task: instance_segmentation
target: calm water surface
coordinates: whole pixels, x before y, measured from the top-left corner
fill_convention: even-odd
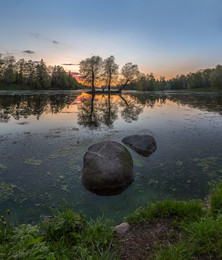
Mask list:
[[[121,221],[124,216],[146,203],[168,198],[185,199],[203,199],[215,183],[222,179],[222,95],[218,94],[162,93],[150,93],[126,92],[120,96],[97,95],[94,97],[74,90],[73,92],[0,92],[0,214],[4,213],[8,208],[12,209],[14,222],[37,222],[41,215],[50,215],[50,208],[73,207],[76,211],[81,212],[89,218],[94,218],[103,214],[117,223]],[[81,182],[81,170],[83,166],[83,156],[89,146],[97,142],[108,140],[113,140],[121,143],[122,138],[132,134],[150,134],[155,137],[157,144],[157,151],[148,157],[143,157],[128,148],[132,155],[134,163],[135,182],[126,190],[117,196],[98,196],[85,189]]]

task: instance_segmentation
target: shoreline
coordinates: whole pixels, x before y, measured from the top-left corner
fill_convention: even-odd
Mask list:
[[[97,259],[159,259],[196,259],[196,257],[204,257],[218,259],[222,256],[221,247],[222,239],[221,235],[222,227],[222,219],[221,215],[222,211],[222,181],[215,190],[211,193],[209,202],[191,200],[185,201],[167,200],[149,204],[145,207],[141,207],[131,214],[124,218],[124,223],[114,227],[109,224],[108,220],[100,217],[95,221],[87,221],[86,218],[76,213],[70,209],[65,209],[61,212],[53,210],[55,215],[44,217],[38,225],[23,224],[14,227],[10,227],[10,214],[14,214],[8,210],[8,216],[3,221],[2,229],[0,232],[0,255],[5,259],[4,257],[13,257],[17,253],[29,259],[36,259],[40,254],[42,259],[55,259],[62,257],[66,257],[66,259],[87,259],[93,256]],[[19,253],[16,251],[19,245]],[[7,218],[7,224],[4,222]]]

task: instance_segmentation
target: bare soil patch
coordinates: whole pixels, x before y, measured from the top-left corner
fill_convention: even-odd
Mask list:
[[[117,234],[118,244],[116,254],[116,256],[121,256],[121,260],[139,260],[148,259],[152,252],[152,251],[157,244],[165,245],[171,242],[175,241],[175,236],[171,236],[175,230],[166,220],[161,220],[156,223],[152,223],[148,225],[135,226],[131,226],[126,232],[121,234]]]

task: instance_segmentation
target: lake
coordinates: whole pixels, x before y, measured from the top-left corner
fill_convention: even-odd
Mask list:
[[[160,92],[125,92],[121,95],[97,95],[93,96],[79,91],[32,91],[16,92],[0,91],[0,215],[10,207],[12,214],[12,220],[16,223],[37,223],[42,215],[50,215],[53,208],[59,209],[70,207],[90,218],[95,218],[103,215],[117,223],[121,222],[123,217],[149,202],[166,199],[204,199],[212,187],[222,179],[222,95],[218,93]],[[83,157],[89,146],[95,143],[106,140],[113,140],[121,143],[122,138],[133,134],[149,134],[155,138],[157,145],[157,150],[148,157],[143,157],[126,146],[132,155],[134,166],[135,181],[124,191],[120,194],[115,196],[98,196],[85,189],[81,182],[81,170],[83,166]]]

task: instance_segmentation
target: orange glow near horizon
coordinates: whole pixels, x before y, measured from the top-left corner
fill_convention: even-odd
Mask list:
[[[158,68],[156,64],[152,66],[153,65],[145,65],[139,66],[140,71],[144,74],[148,74],[153,73],[155,78],[158,79],[163,76],[164,76],[166,80],[169,80],[176,77],[178,75],[182,75],[182,74],[186,75],[190,73],[197,72],[198,70],[215,67],[218,64],[216,64],[209,66],[205,65],[205,64],[201,65],[202,63],[201,61],[196,63],[191,61],[190,62],[182,64],[184,63],[178,62],[178,65],[176,64],[172,65],[174,66],[167,67],[167,64],[160,64]],[[57,62],[53,59],[54,60],[47,60],[46,63],[48,65],[54,66],[56,65],[63,66],[66,72],[79,73],[79,65],[64,66],[62,62]],[[97,83],[99,84],[94,84],[100,88],[103,84],[99,82]],[[81,83],[83,82],[77,77],[76,79]],[[90,87],[89,83],[84,85],[89,85]],[[120,68],[122,67],[121,65]],[[115,85],[114,83],[113,86]]]

